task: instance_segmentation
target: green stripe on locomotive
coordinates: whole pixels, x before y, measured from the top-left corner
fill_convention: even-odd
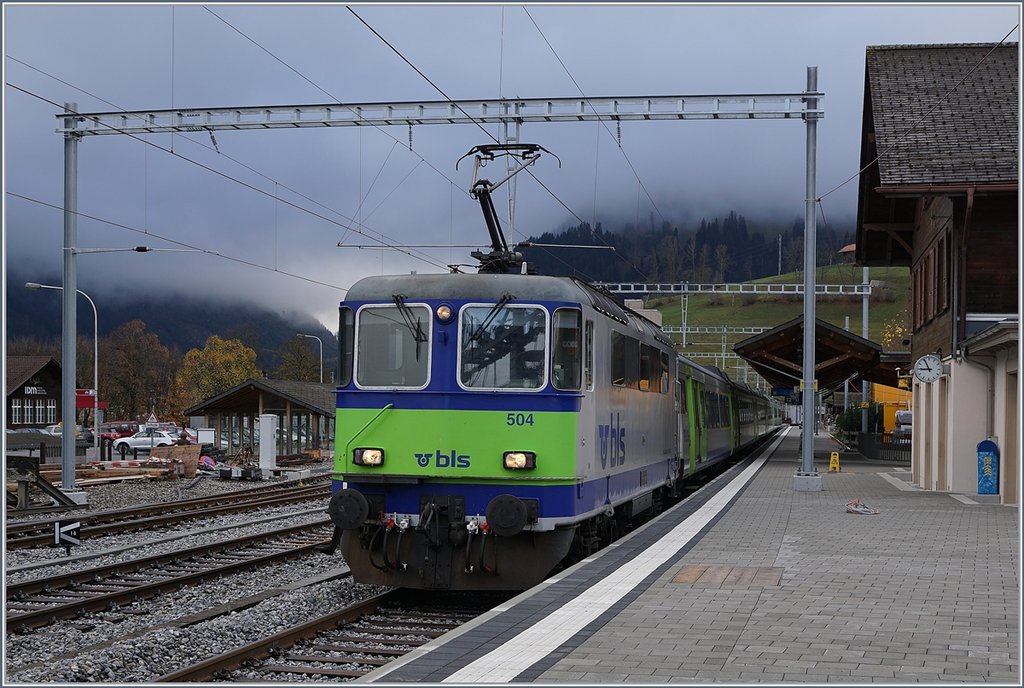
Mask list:
[[[336,451],[334,465],[335,478],[358,480],[359,475],[378,475],[426,477],[443,480],[468,478],[506,481],[525,480],[540,484],[551,484],[576,479],[578,413],[571,412],[547,412],[399,409],[338,409],[336,416]],[[503,454],[508,451],[527,451],[536,453],[536,468],[529,470],[510,470],[503,467]],[[357,448],[382,448],[385,456],[383,465],[372,467],[353,464],[353,451]]]

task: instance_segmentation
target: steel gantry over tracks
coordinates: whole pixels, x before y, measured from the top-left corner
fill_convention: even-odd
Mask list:
[[[515,124],[557,122],[738,119],[780,119],[801,118],[809,114],[823,117],[823,109],[808,107],[807,98],[823,99],[823,93],[804,93],[771,94],[630,96],[575,98],[542,98],[438,101],[386,102],[204,108],[78,113],[77,121],[59,128],[58,133],[80,135],[134,134],[234,130],[257,130],[281,128],[316,128],[346,126],[406,126],[436,124]]]
[[[736,283],[603,283],[597,283],[596,286],[617,294],[706,294],[710,293],[723,294],[780,295],[802,295],[804,291],[804,284]],[[873,288],[869,282],[864,284],[815,284],[815,295],[825,295],[870,296]]]
[[[431,124],[483,124],[496,123],[506,125],[506,142],[518,141],[519,129],[524,123],[615,121],[762,119],[798,119],[807,124],[807,178],[805,244],[813,245],[815,220],[813,207],[816,151],[816,122],[825,116],[820,104],[825,95],[817,89],[817,67],[808,67],[806,91],[770,94],[691,95],[504,99],[375,103],[337,103],[293,105],[198,108],[82,113],[74,103],[65,103],[65,112],[57,114],[58,132],[64,136],[64,283],[62,347],[62,412],[65,418],[74,416],[75,358],[77,215],[77,146],[83,137],[95,135],[202,132],[254,130],[348,126],[409,126]],[[74,490],[73,438],[65,432],[62,490]],[[508,135],[507,126],[515,126],[515,137]],[[813,265],[807,279],[813,285]]]

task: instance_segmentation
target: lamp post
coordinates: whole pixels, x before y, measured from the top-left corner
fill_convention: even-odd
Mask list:
[[[320,358],[320,383],[324,382],[323,381],[323,345],[322,341],[318,336],[299,333],[297,336],[308,338],[312,338],[317,340],[319,344]]]
[[[84,291],[76,289],[76,292],[86,298],[92,307],[94,312],[94,406],[94,448],[98,448],[99,444],[98,416],[98,314],[95,303]],[[32,290],[47,289],[63,291],[63,287],[51,285],[45,285],[33,282],[27,282],[24,287]]]

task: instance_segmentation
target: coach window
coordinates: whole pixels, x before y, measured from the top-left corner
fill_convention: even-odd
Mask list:
[[[612,331],[611,336],[611,380],[613,385],[622,386],[626,385],[626,341],[627,337],[621,333],[616,331]]]
[[[632,337],[626,337],[625,346],[626,378],[625,385],[630,388],[639,389],[640,348],[640,342],[636,339]]]
[[[464,307],[461,314],[460,343],[460,383],[467,388],[538,390],[544,387],[547,375],[546,364],[547,323],[545,310],[537,306],[481,305]],[[579,375],[577,362],[577,380]]]
[[[652,347],[646,344],[640,344],[640,367],[638,379],[639,383],[639,387],[641,391],[655,391],[655,387],[652,384],[652,378],[657,378],[654,372],[656,351]]]
[[[580,342],[582,313],[575,309],[558,309],[554,312],[552,324],[552,349],[551,353],[552,383],[556,389],[575,391],[580,390],[581,354]]]
[[[401,306],[387,306],[365,307],[358,312],[356,371],[356,381],[362,387],[390,387],[421,388],[427,385],[430,355],[429,331],[431,319],[431,309],[422,305],[408,305],[402,302]]]
[[[351,382],[353,358],[354,352],[353,344],[354,338],[354,322],[351,308],[341,307],[339,311],[338,357],[339,363],[339,386],[346,386]]]

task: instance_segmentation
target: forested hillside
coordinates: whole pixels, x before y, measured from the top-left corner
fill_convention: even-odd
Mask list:
[[[613,231],[606,230],[599,222],[593,229],[588,222],[557,233],[546,232],[529,240],[538,244],[549,244],[612,247],[615,251],[583,248],[528,247],[522,252],[541,274],[577,276],[591,281],[624,282],[740,282],[797,270],[802,267],[804,223],[800,217],[787,225],[768,221],[748,222],[744,216],[732,211],[723,218],[702,219],[695,227],[677,226],[664,222],[659,227],[626,225]],[[816,242],[819,266],[841,262],[837,254],[840,248],[854,240],[852,230],[838,230],[825,222],[819,222]]]

